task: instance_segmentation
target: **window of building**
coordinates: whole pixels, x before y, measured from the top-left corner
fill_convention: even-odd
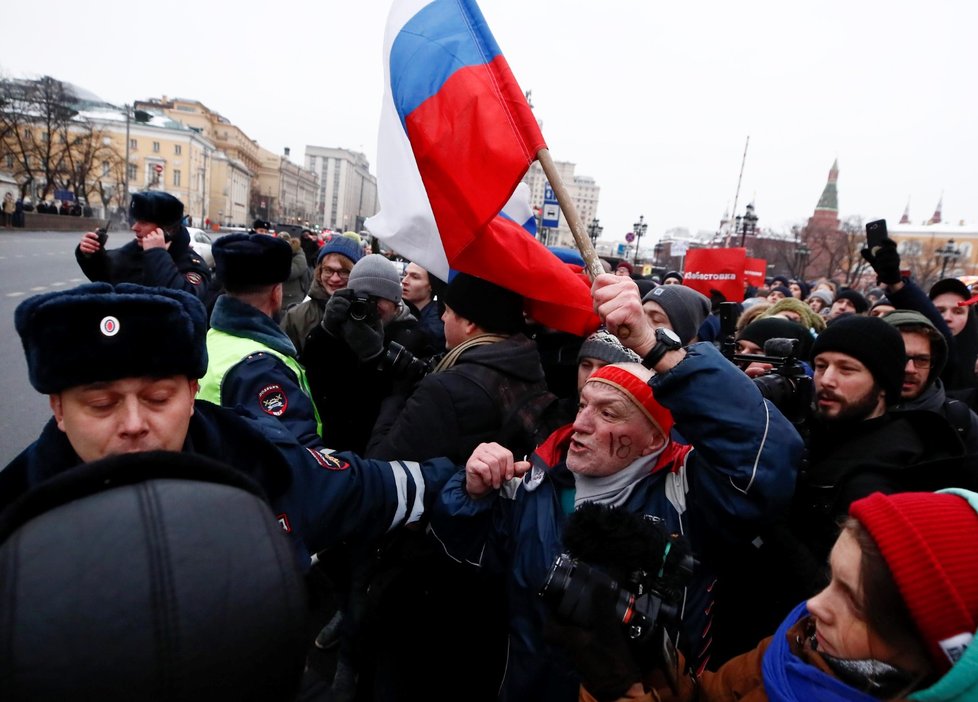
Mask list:
[[[32,133],[30,128],[25,128],[24,133],[24,139],[29,141],[32,137]]]
[[[8,154],[7,156],[6,154],[6,167],[12,169],[14,166],[14,157],[12,154]]]
[[[159,153],[160,151],[160,142],[154,140],[153,145],[153,152],[155,153]]]
[[[181,170],[173,170],[173,186],[177,187],[181,185]]]
[[[131,138],[129,143],[130,149],[130,150],[134,151],[137,150],[137,139],[133,138]]]
[[[110,168],[110,162],[108,161],[103,161],[102,164],[102,176],[106,176],[109,174]]]
[[[182,145],[178,144],[174,146],[174,154],[177,155],[181,155],[182,151]]]
[[[131,182],[136,181],[137,177],[137,168],[136,164],[127,164],[127,179]]]

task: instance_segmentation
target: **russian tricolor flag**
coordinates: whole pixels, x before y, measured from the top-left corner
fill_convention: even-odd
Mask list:
[[[386,86],[381,118],[378,154],[378,186],[381,211],[366,221],[367,229],[399,253],[446,280],[450,268],[482,277],[524,295],[531,316],[543,324],[577,334],[587,334],[597,326],[588,285],[522,229],[521,215],[499,216],[531,163],[545,143],[534,116],[474,0],[395,0],[388,19],[384,52]]]

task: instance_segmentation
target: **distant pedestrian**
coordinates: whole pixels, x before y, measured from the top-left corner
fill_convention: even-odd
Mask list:
[[[15,211],[15,202],[12,193],[7,192],[3,199],[2,208],[3,226],[9,229],[12,225],[13,216]]]

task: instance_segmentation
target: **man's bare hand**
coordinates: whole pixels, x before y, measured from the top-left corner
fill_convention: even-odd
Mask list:
[[[497,443],[484,443],[477,446],[465,466],[466,476],[466,491],[470,497],[477,499],[485,496],[493,490],[497,490],[506,482],[515,477],[521,477],[530,469],[531,465],[529,461],[515,461],[512,452]]]
[[[98,236],[95,232],[86,232],[83,236],[79,244],[80,251],[84,254],[93,254],[101,249]]]
[[[166,240],[164,232],[161,228],[157,228],[152,232],[141,239],[143,250],[148,250],[154,248],[163,248],[167,250],[170,248],[170,242]]]
[[[636,284],[630,277],[603,274],[596,277],[592,285],[592,296],[596,312],[608,330],[620,338],[624,345],[644,357],[655,344],[655,330],[643,309],[640,292]],[[627,334],[619,334],[622,327],[629,330]]]

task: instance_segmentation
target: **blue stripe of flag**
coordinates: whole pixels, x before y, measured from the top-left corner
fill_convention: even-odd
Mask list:
[[[469,66],[489,63],[502,52],[492,35],[480,10],[473,0],[434,0],[410,19],[399,32],[391,47],[390,66],[393,100],[403,127],[407,116],[426,100],[437,93],[445,82],[458,70]]]

